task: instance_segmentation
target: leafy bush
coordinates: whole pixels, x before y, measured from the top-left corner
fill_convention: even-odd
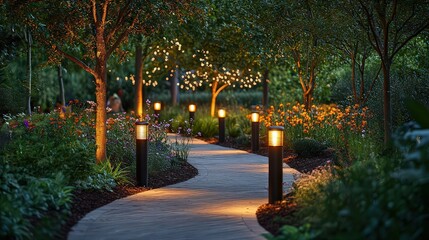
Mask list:
[[[0,238],[11,239],[53,239],[54,235],[65,220],[65,216],[70,213],[71,193],[72,188],[65,186],[66,181],[60,173],[50,178],[36,178],[25,174],[13,168],[0,160],[0,209],[0,220],[1,224],[0,233]]]
[[[207,115],[207,116],[197,118],[193,126],[193,132],[196,133],[200,133],[201,137],[206,137],[208,138],[216,136],[218,133],[218,120]]]
[[[108,159],[98,164],[94,165],[94,173],[89,176],[84,180],[76,182],[76,187],[83,189],[95,189],[102,190],[100,189],[112,191],[114,190],[112,189],[118,185],[130,183],[128,179],[128,172],[126,169],[122,168],[120,164],[115,167],[112,165],[109,159]]]
[[[322,152],[324,150],[328,147],[312,138],[303,138],[297,140],[293,142],[293,150],[299,155],[297,156],[306,157],[312,157],[319,156]]]
[[[56,122],[54,125],[53,115],[35,115],[32,120],[19,117],[9,124],[9,126],[13,124],[22,124],[12,129],[16,130],[11,134],[13,139],[11,142],[4,147],[4,161],[15,168],[19,169],[25,174],[36,177],[47,177],[55,175],[61,171],[67,181],[67,184],[71,185],[76,181],[86,178],[92,171],[92,166],[95,162],[94,156],[95,147],[93,143],[85,138],[78,136],[74,133],[70,133],[67,123]],[[58,128],[55,124],[59,124],[64,127]]]
[[[429,198],[429,122],[427,118],[429,111],[419,110],[416,118],[420,124],[412,123],[407,124],[398,130],[394,138],[396,145],[402,153],[402,157],[394,154],[383,157],[378,157],[374,155],[369,159],[354,162],[350,167],[342,169],[337,168],[317,171],[296,181],[296,199],[302,221],[311,225],[311,230],[295,233],[301,236],[310,233],[315,235],[311,239],[427,239],[429,235],[428,224],[429,207],[427,203]]]

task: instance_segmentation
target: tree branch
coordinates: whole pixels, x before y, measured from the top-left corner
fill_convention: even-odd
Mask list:
[[[95,24],[99,23],[98,22],[97,15],[97,10],[96,1],[94,0],[92,0],[92,5],[93,19]]]
[[[122,32],[116,40],[113,45],[110,46],[106,52],[107,56],[110,56],[113,51],[118,47],[126,36],[128,36],[131,31],[136,23],[141,12],[140,10],[136,15],[131,24],[127,29]]]
[[[225,84],[223,85],[219,88],[216,90],[215,95],[216,96],[224,89],[229,86],[229,84]]]
[[[101,21],[101,25],[103,25],[104,26],[106,22],[107,10],[108,8],[109,0],[105,0],[103,7],[103,11]]]
[[[97,76],[97,75],[96,71],[91,68],[86,64],[77,58],[61,50],[61,49],[54,45],[52,45],[52,49],[56,52],[57,52],[73,62],[95,77]]]

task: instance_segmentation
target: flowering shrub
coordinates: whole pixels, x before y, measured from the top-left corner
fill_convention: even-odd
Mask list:
[[[281,103],[277,109],[272,105],[268,110],[266,116],[262,118],[263,121],[266,127],[276,125],[274,126],[297,127],[302,129],[303,135],[308,134],[318,128],[324,128],[334,126],[338,129],[341,130],[346,128],[354,132],[360,133],[366,129],[367,125],[368,107],[362,107],[357,104],[343,108],[335,104],[327,105],[321,105],[319,106],[313,105],[309,111],[306,110],[303,104],[296,103],[294,106],[287,102],[286,107]]]
[[[358,105],[343,107],[334,104],[317,106],[313,105],[309,111],[305,110],[304,105],[298,103],[294,105],[287,103],[286,105],[280,104],[277,109],[272,105],[268,110],[266,116],[260,117],[266,127],[273,125],[285,126],[285,142],[286,146],[291,148],[293,142],[307,137],[315,139],[325,145],[336,149],[338,158],[336,162],[341,164],[348,165],[355,159],[364,159],[369,157],[376,149],[377,144],[373,144],[372,136],[368,136],[368,125],[369,111],[367,107],[362,107]]]

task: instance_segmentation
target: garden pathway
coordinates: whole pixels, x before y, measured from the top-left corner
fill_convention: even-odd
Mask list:
[[[99,239],[133,239],[156,240],[173,239],[177,240],[210,239],[226,240],[231,239],[264,239],[261,235],[265,230],[258,224],[255,213],[258,207],[268,201],[268,158],[238,150],[205,143],[195,138],[191,144],[191,149],[188,161],[199,170],[199,175],[190,180],[173,185],[136,194],[113,202],[89,213],[75,225],[68,236],[68,240]],[[284,181],[288,184],[292,184],[294,170],[284,165]]]

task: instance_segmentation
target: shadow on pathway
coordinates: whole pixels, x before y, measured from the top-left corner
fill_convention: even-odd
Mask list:
[[[264,239],[261,234],[267,232],[258,224],[255,213],[258,207],[268,201],[268,172],[267,157],[251,154],[244,151],[232,149],[206,143],[195,138],[191,144],[191,149],[188,161],[199,170],[199,175],[188,181],[165,187],[144,192],[120,199],[93,211],[80,220],[78,224],[74,226],[68,236],[68,240],[97,239],[127,239],[164,240],[173,239],[178,240],[211,239],[215,240],[244,239]],[[284,181],[291,185],[295,171],[285,165],[284,170]]]

